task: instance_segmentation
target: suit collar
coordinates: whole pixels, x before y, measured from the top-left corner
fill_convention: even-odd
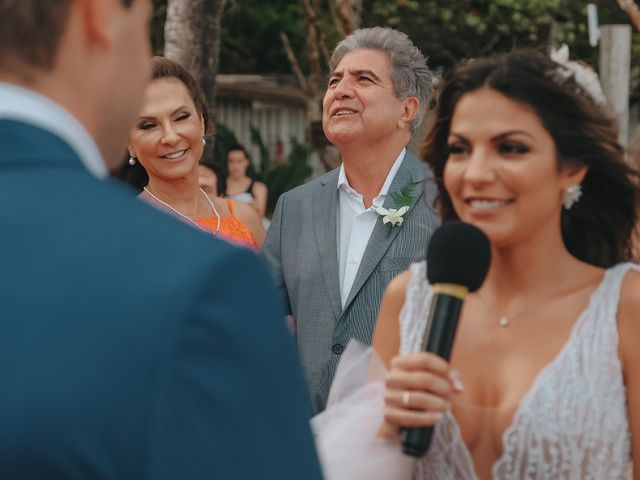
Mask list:
[[[0,119],[0,143],[4,152],[0,156],[0,167],[9,165],[21,167],[30,166],[43,166],[50,167],[55,166],[83,168],[83,164],[75,151],[64,140],[48,131],[26,123],[10,120]]]
[[[97,177],[102,178],[107,176],[108,172],[104,161],[95,143],[83,125],[70,113],[61,106],[50,99],[33,91],[12,84],[0,82],[0,120],[11,120],[34,126],[47,131],[59,137],[72,148],[88,170]]]

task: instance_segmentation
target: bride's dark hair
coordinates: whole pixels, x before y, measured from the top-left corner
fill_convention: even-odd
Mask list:
[[[607,267],[632,258],[634,230],[638,219],[640,174],[637,169],[626,162],[624,150],[617,140],[617,129],[615,124],[575,81],[565,68],[536,51],[523,50],[488,58],[469,61],[458,66],[444,80],[439,92],[435,125],[428,135],[423,146],[423,159],[432,167],[439,192],[438,204],[443,220],[458,218],[442,180],[448,155],[448,140],[452,116],[458,102],[465,94],[481,88],[490,88],[513,100],[532,107],[554,140],[557,156],[558,167],[584,165],[588,167],[588,172],[582,184],[583,196],[570,210],[563,209],[561,226],[564,242],[571,254],[581,260],[597,266]]]

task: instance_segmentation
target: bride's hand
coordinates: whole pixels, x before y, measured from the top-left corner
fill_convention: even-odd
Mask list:
[[[461,392],[463,388],[456,374],[445,360],[438,356],[427,352],[422,352],[414,354],[394,357],[391,362],[390,368],[385,381],[385,421],[380,434],[386,436],[395,434],[400,427],[421,427],[434,425],[451,406],[450,401],[452,395],[457,392]]]

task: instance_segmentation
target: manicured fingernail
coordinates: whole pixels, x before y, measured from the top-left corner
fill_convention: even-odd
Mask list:
[[[440,420],[443,416],[443,413],[433,413],[433,416],[436,422]]]
[[[460,392],[464,391],[464,386],[460,379],[459,372],[456,370],[452,370],[449,375],[453,387],[456,391]]]

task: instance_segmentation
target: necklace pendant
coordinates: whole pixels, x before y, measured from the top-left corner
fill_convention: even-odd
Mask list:
[[[504,317],[501,317],[499,321],[499,325],[502,327],[507,327],[509,324],[508,318],[503,316]]]

